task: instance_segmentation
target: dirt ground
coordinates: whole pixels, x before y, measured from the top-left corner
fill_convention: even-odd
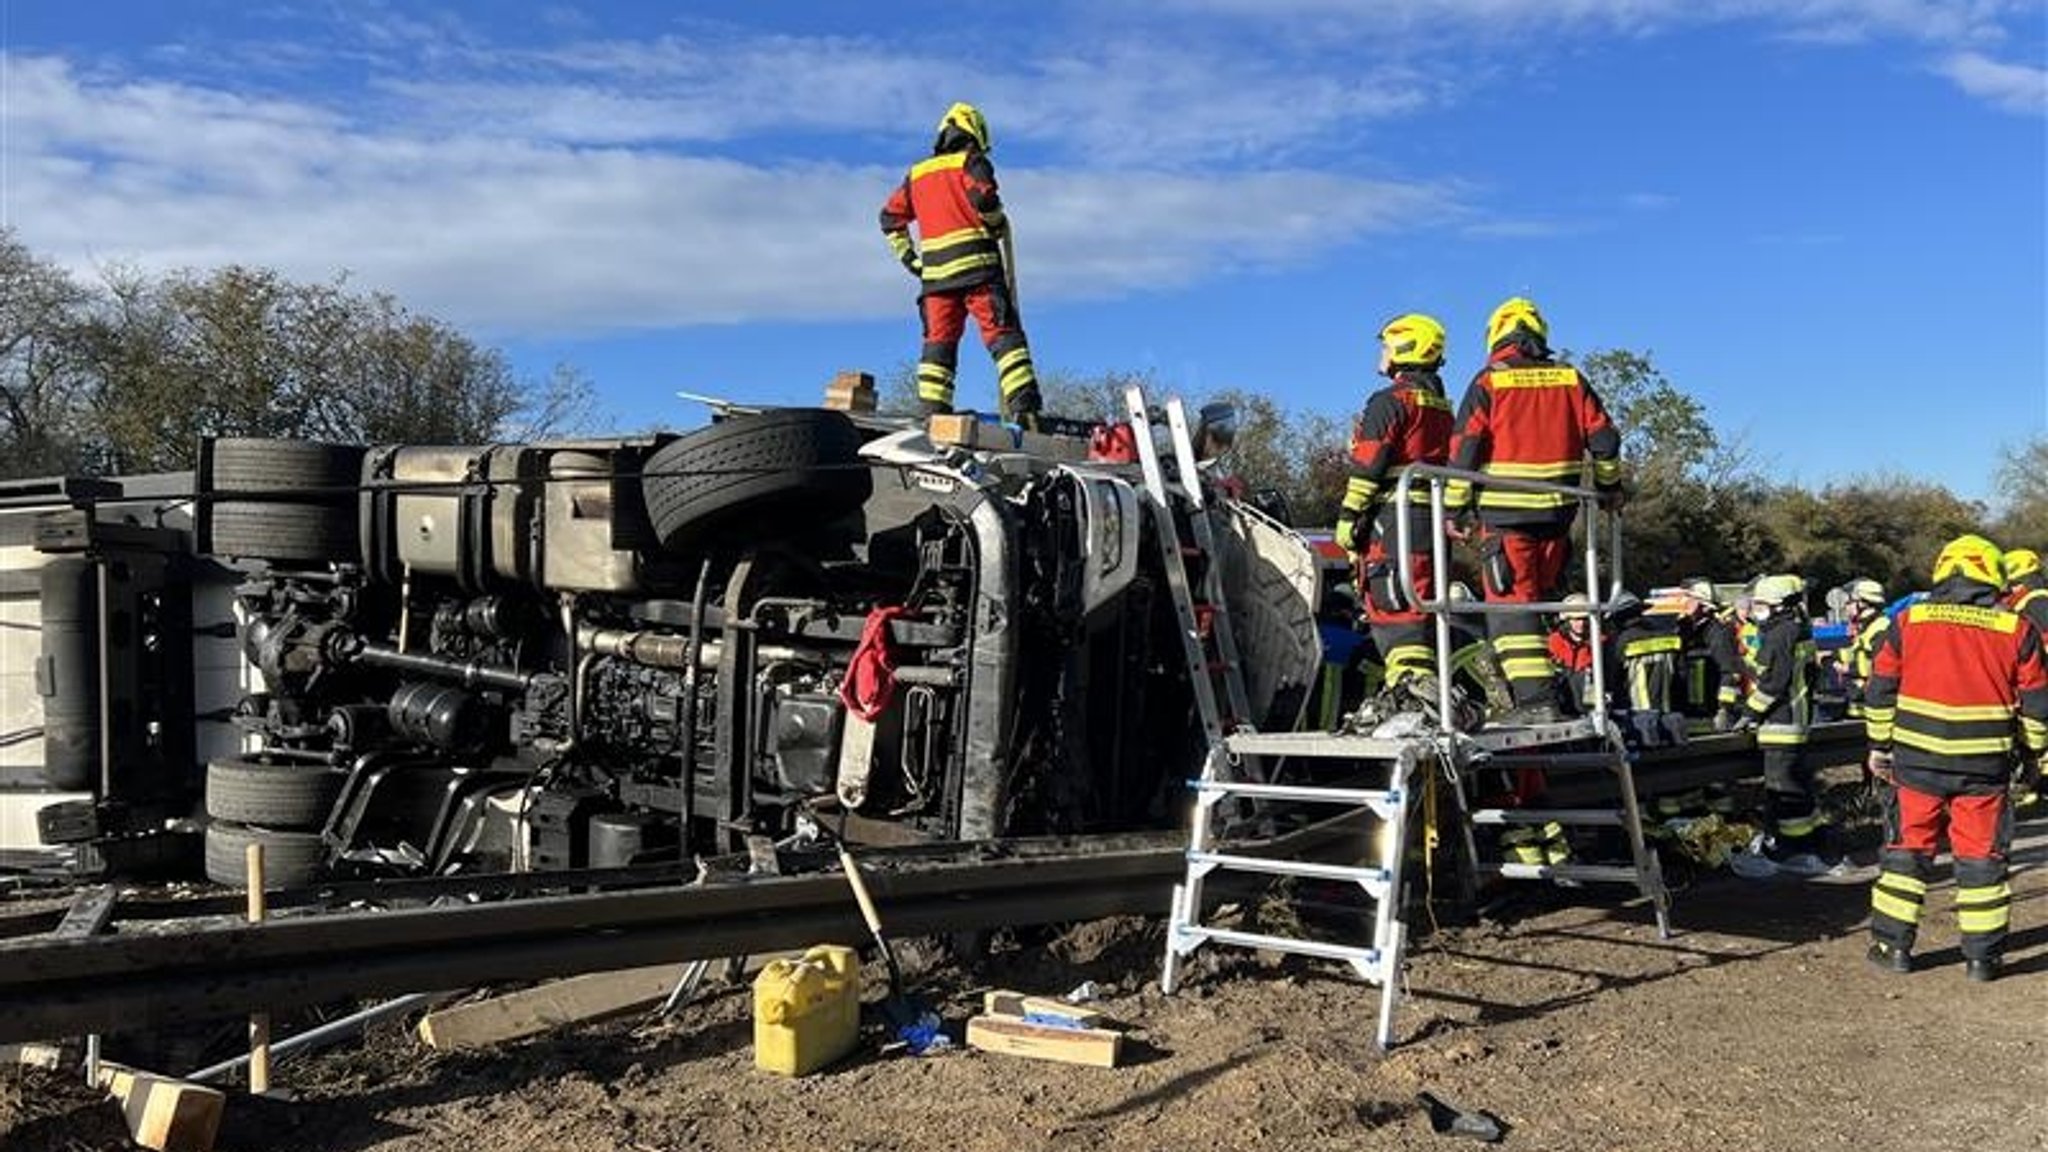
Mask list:
[[[1378,993],[1323,966],[1226,951],[1202,954],[1181,994],[1162,998],[1155,985],[1163,931],[1157,921],[1103,921],[1002,953],[978,976],[938,966],[913,978],[958,1026],[987,985],[1057,993],[1090,979],[1105,988],[1104,1009],[1128,1028],[1137,1057],[1120,1069],[1080,1068],[960,1051],[922,1058],[865,1054],[809,1079],[785,1080],[753,1070],[745,989],[716,989],[669,1023],[622,1018],[483,1053],[431,1054],[394,1025],[365,1046],[279,1067],[278,1081],[301,1096],[295,1103],[231,1097],[220,1148],[406,1152],[456,1148],[736,1152],[751,1148],[1008,1152],[1021,1149],[1453,1148],[1468,1142],[1434,1133],[1417,1093],[1494,1114],[1509,1128],[1502,1146],[1562,1152],[1617,1149],[1822,1150],[2044,1149],[2048,1138],[2048,818],[2022,823],[2007,976],[1987,986],[1964,981],[1945,885],[1937,887],[1916,973],[1896,977],[1864,963],[1868,869],[1832,881],[1745,881],[1717,873],[1677,896],[1675,939],[1659,942],[1646,910],[1600,888],[1530,897],[1483,924],[1429,933],[1412,952],[1395,1051],[1381,1056],[1371,1042]],[[0,1148],[43,1151],[126,1148],[113,1108],[53,1073],[0,1071]]]

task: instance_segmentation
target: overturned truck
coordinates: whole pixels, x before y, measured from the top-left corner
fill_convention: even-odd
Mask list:
[[[343,445],[225,438],[204,445],[192,483],[193,551],[230,573],[243,691],[229,718],[242,749],[189,768],[190,828],[203,827],[207,875],[238,883],[248,843],[263,844],[273,884],[303,883],[325,874],[613,867],[751,851],[824,827],[858,841],[902,843],[1170,827],[1200,748],[1186,663],[1149,518],[1159,513],[1130,466],[1086,462],[1083,441],[1034,436],[1034,452],[941,445],[912,422],[819,409],[730,410],[691,434],[472,447]],[[1317,558],[1301,538],[1249,507],[1225,504],[1221,555],[1258,727],[1292,727],[1319,667]],[[166,642],[153,658],[191,664]],[[91,801],[103,813],[123,798],[102,792]]]

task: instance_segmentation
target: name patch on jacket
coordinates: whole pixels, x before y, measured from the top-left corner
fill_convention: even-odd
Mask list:
[[[2012,634],[2017,628],[2020,618],[2009,611],[1970,605],[1922,603],[1908,608],[1907,619],[1914,623],[1941,623],[1959,625]]]
[[[1491,376],[1492,386],[1497,389],[1507,388],[1511,389],[1562,388],[1575,386],[1579,379],[1577,372],[1570,367],[1534,367],[1528,368],[1495,369]]]

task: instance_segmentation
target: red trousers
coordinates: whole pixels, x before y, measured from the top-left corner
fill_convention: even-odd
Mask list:
[[[2006,802],[2005,794],[1939,796],[1902,786],[1896,789],[1897,825],[1896,839],[1886,849],[1931,857],[1939,853],[1938,841],[1945,824],[1954,857],[1959,860],[1991,860],[2004,856],[2003,832]]]
[[[1538,536],[1518,531],[1486,528],[1483,535],[1485,547],[1497,546],[1502,553],[1511,583],[1504,587],[1496,584],[1494,574],[1488,577],[1487,599],[1496,601],[1515,602],[1535,602],[1553,598],[1569,554],[1570,539],[1568,534]]]
[[[1405,605],[1405,592],[1401,591],[1399,561],[1384,534],[1375,530],[1357,572],[1358,589],[1368,622],[1374,625],[1419,624],[1429,618],[1411,605]],[[1411,568],[1417,592],[1425,598],[1434,594],[1433,560],[1430,554],[1417,552],[1411,555]],[[1397,600],[1406,606],[1395,607]]]
[[[993,345],[1001,336],[1018,331],[1015,313],[1009,305],[1006,291],[1001,283],[987,283],[959,291],[930,293],[921,297],[920,305],[926,343],[957,343],[964,336],[966,319],[970,313],[976,319],[984,345]]]

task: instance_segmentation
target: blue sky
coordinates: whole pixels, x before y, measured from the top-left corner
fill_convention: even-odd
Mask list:
[[[885,372],[916,355],[912,291],[874,229],[874,211],[951,100],[976,100],[992,119],[998,167],[1016,225],[1022,310],[1043,370],[1150,370],[1181,389],[1260,388],[1301,409],[1349,413],[1372,386],[1373,332],[1392,313],[1429,310],[1450,326],[1454,379],[1479,363],[1485,314],[1509,293],[1536,298],[1563,346],[1643,348],[1779,477],[1815,483],[1881,468],[1920,474],[1985,498],[1998,447],[2048,431],[2048,5],[2034,0],[1071,0],[982,5],[867,4],[304,0],[0,0],[5,69],[0,214],[33,249],[85,271],[113,261],[155,268],[246,262],[387,290],[502,347],[534,375],[563,360],[585,370],[620,427],[696,421],[677,388],[773,402],[805,401],[842,367]],[[993,372],[963,354],[962,403],[992,400]]]

